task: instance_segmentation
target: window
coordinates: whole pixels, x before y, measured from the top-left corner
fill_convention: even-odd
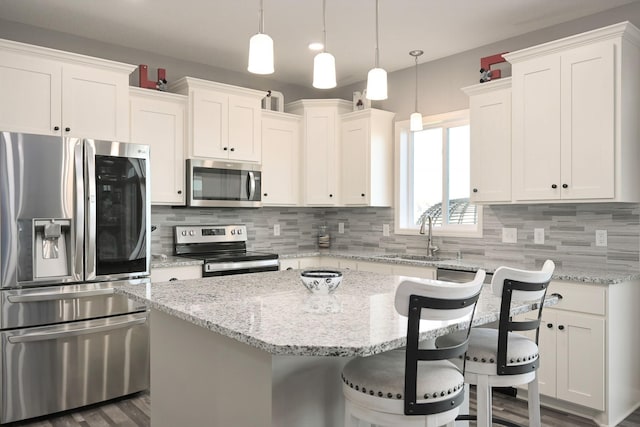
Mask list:
[[[428,215],[432,217],[434,235],[462,236],[482,236],[482,207],[470,204],[470,139],[468,109],[454,112],[423,118],[423,131],[409,132],[409,121],[396,122],[396,188],[395,231],[400,234],[414,234]]]

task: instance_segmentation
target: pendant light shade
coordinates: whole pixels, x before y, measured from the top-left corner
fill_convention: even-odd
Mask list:
[[[423,119],[422,114],[418,112],[415,112],[410,115],[410,131],[422,131],[423,129]]]
[[[314,59],[313,87],[320,89],[328,89],[336,87],[335,59],[334,56],[326,52],[321,52],[316,55]]]
[[[379,0],[376,0],[376,9],[375,13],[376,19],[375,27],[376,37],[375,62],[375,67],[368,72],[366,98],[372,100],[382,100],[387,99],[387,74],[385,70],[379,67],[379,17],[378,19],[379,11]]]
[[[250,41],[248,65],[248,71],[255,74],[270,74],[274,73],[274,55],[273,42],[272,38],[263,32],[264,23],[263,10],[263,0],[260,0],[259,21],[259,29],[258,33],[251,37]]]
[[[367,99],[374,100],[383,100],[387,99],[387,73],[384,69],[375,67],[368,72],[367,85],[367,91],[366,95]]]
[[[423,131],[423,121],[422,114],[418,112],[418,57],[425,53],[421,50],[413,50],[408,53],[415,58],[415,107],[414,112],[410,116],[410,131]]]
[[[315,56],[314,60],[313,81],[313,87],[320,89],[330,89],[336,87],[336,77],[335,60],[334,56],[327,52],[326,51],[326,0],[323,0],[323,50]]]

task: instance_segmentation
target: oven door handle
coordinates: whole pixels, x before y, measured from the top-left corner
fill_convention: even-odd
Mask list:
[[[247,183],[248,189],[248,199],[249,201],[253,200],[255,193],[256,188],[255,175],[253,171],[249,171],[248,174],[248,179]]]
[[[91,334],[106,332],[118,329],[121,329],[144,323],[147,321],[146,315],[145,317],[121,322],[86,328],[81,328],[63,331],[58,331],[34,333],[22,335],[12,336],[8,337],[8,341],[13,344],[18,343],[35,342],[40,341],[53,340],[63,338],[73,337]]]
[[[7,297],[7,300],[12,303],[19,303],[36,302],[51,301],[72,299],[103,295],[111,295],[115,292],[114,288],[109,288],[105,289],[96,289],[87,291],[67,292],[63,293],[57,292],[44,292],[22,295],[12,295]]]

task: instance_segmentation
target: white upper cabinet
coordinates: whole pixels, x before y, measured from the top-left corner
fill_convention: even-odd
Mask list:
[[[545,201],[601,201],[640,202],[640,150],[637,142],[640,135],[637,118],[640,113],[639,81],[640,63],[640,30],[628,23],[622,23],[504,55],[513,64],[512,73],[513,79],[512,107],[513,119],[512,166],[513,201],[518,202]]]
[[[262,120],[262,201],[264,206],[296,206],[300,204],[300,155],[302,116],[270,111],[262,111]]]
[[[0,130],[7,131],[127,141],[129,136],[129,108],[128,104],[129,76],[136,66],[10,41],[0,40],[0,114]]]
[[[352,103],[344,100],[331,99],[327,100],[302,100],[287,104],[286,111],[303,116],[303,131],[302,176],[304,205],[313,206],[338,206],[339,202],[340,146],[340,114],[346,113],[352,110]]]
[[[372,109],[367,109],[341,115],[341,133],[340,150],[341,172],[340,200],[342,205],[351,206],[391,206],[393,198],[392,190],[393,176],[393,149],[392,130],[394,113]]]
[[[260,91],[187,77],[178,80],[169,86],[171,91],[189,96],[189,111],[188,140],[187,149],[188,157],[218,159],[238,161],[260,162],[262,146],[261,139],[261,100],[267,93]]]
[[[471,177],[471,203],[511,202],[511,78],[504,78],[485,83],[463,88],[464,92],[469,95],[470,117],[471,162],[470,167]]]
[[[131,142],[150,145],[151,167],[151,202],[155,205],[185,205],[185,161],[184,154],[186,134],[185,122],[186,116],[187,100],[185,96],[146,89],[131,88],[130,98],[131,130]]]

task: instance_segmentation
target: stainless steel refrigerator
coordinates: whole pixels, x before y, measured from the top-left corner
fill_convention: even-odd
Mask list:
[[[150,171],[148,146],[96,140],[0,132],[0,424],[86,405],[147,389],[149,384],[149,329],[147,308],[113,292],[122,283],[148,283],[150,260]]]

